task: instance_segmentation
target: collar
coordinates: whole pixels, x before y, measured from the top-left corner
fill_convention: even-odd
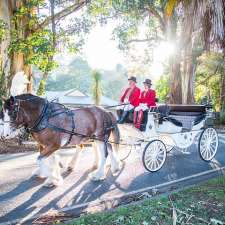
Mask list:
[[[29,127],[26,128],[31,132],[35,132],[37,129],[39,125],[39,123],[40,125],[45,116],[47,111],[48,107],[49,104],[47,100],[45,98],[45,102],[41,113],[37,120],[34,122],[33,126]]]

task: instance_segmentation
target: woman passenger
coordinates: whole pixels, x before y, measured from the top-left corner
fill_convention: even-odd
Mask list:
[[[141,93],[141,95],[139,101],[140,101],[139,106],[136,107],[134,111],[134,125],[138,130],[139,128],[140,130],[143,119],[144,112],[145,113],[147,113],[148,109],[153,106],[156,106],[156,95],[155,90],[151,89],[152,84],[150,79],[146,79],[143,83],[144,85],[144,89]]]

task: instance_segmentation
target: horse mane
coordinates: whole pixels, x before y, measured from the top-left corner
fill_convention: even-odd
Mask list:
[[[32,98],[36,98],[43,99],[41,98],[40,97],[29,93],[24,93],[26,94],[23,94],[15,96],[16,99],[21,100],[27,100]]]

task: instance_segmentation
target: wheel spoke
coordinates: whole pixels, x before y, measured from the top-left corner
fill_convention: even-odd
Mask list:
[[[164,144],[159,140],[155,140],[151,142],[150,142],[148,146],[146,148],[143,154],[143,162],[145,166],[146,169],[153,172],[159,170],[163,165],[165,161],[166,157],[166,148]]]
[[[218,145],[218,136],[216,130],[213,128],[206,128],[203,132],[200,138],[199,143],[199,151],[201,155],[204,160],[209,161],[214,157],[217,151]]]

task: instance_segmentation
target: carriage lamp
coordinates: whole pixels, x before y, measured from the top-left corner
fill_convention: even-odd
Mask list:
[[[213,126],[214,124],[215,116],[213,110],[212,105],[207,105],[206,108],[206,116],[205,125],[206,127]]]

